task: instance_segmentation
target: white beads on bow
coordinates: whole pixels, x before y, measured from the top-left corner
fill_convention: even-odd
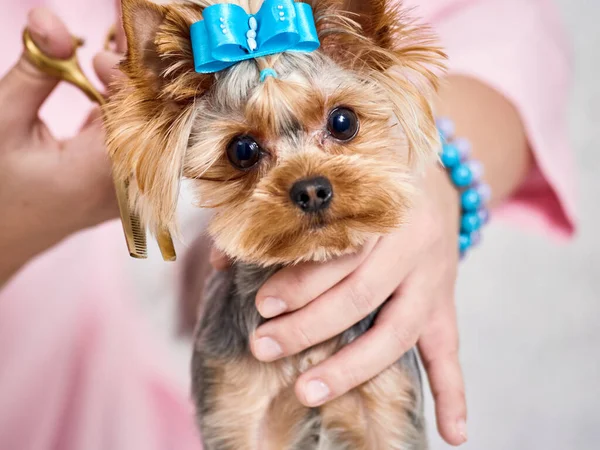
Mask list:
[[[220,19],[221,24],[220,26],[222,30],[223,34],[228,34],[229,31],[228,30],[226,27],[225,23],[225,19],[226,18],[222,17]]]
[[[257,37],[257,28],[258,26],[257,21],[255,17],[250,17],[249,22],[249,26],[250,30],[246,33],[248,47],[252,53],[254,51],[257,49],[256,35]]]

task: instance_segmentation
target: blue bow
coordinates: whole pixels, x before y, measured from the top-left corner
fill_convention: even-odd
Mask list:
[[[296,52],[312,52],[320,46],[313,14],[310,5],[290,0],[266,0],[256,15],[247,14],[243,8],[234,4],[215,4],[203,9],[203,20],[192,24],[190,29],[195,68],[197,73],[214,73],[225,69],[241,61],[289,51]]]

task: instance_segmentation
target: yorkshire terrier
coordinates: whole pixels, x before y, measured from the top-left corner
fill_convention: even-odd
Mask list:
[[[309,0],[301,7],[309,7],[320,46],[310,51],[286,51],[237,61],[214,71],[199,71],[190,28],[208,17],[208,8],[225,1],[195,0],[159,6],[146,0],[123,0],[123,20],[128,40],[128,52],[120,68],[126,76],[116,82],[105,115],[109,150],[117,177],[133,180],[129,186],[132,205],[151,229],[177,231],[175,213],[181,178],[191,179],[200,207],[216,209],[208,229],[213,242],[235,262],[230,270],[214,274],[207,286],[196,331],[192,365],[193,395],[205,450],[289,450],[427,449],[420,374],[415,351],[411,351],[380,375],[344,396],[314,410],[301,405],[294,393],[294,383],[300,373],[324,360],[371,328],[377,312],[337,337],[297,355],[272,363],[259,363],[249,351],[249,337],[263,321],[255,308],[255,295],[263,283],[281,267],[308,261],[324,261],[360,250],[367,240],[403,226],[424,163],[435,161],[439,140],[430,104],[445,57],[429,30],[410,21],[397,0]],[[289,0],[236,0],[236,12],[273,21],[290,21],[290,9],[303,5]],[[250,19],[246,43],[235,50],[250,53],[256,49],[261,24]],[[211,25],[226,35],[231,27],[228,16]]]

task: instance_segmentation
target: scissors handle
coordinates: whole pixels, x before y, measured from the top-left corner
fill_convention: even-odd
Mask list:
[[[105,104],[106,100],[103,96],[94,86],[84,74],[78,62],[76,52],[69,59],[63,59],[53,58],[43,53],[33,40],[27,28],[23,34],[23,41],[27,56],[40,70],[49,75],[70,83],[78,88],[92,101],[101,105]],[[83,42],[79,39],[74,38],[76,47],[82,46]]]

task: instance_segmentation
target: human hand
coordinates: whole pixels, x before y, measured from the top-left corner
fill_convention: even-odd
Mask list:
[[[291,314],[268,323],[258,331],[255,338],[269,336],[281,340],[283,354],[291,354],[323,339],[325,334],[333,335],[331,327],[320,325],[333,317],[338,330],[344,329],[337,317],[348,317],[347,308],[359,318],[364,315],[355,311],[366,301],[372,300],[371,304],[362,308],[365,312],[378,306],[390,291],[394,294],[381,313],[375,327],[357,341],[334,357],[306,373],[298,381],[297,390],[300,400],[307,403],[306,390],[308,380],[321,379],[332,389],[328,400],[337,396],[383,369],[417,341],[435,399],[439,432],[449,444],[459,445],[466,440],[466,409],[463,380],[458,359],[458,337],[453,299],[453,291],[457,260],[458,218],[457,194],[448,181],[445,173],[435,172],[428,177],[423,201],[403,229],[377,242],[374,248],[368,247],[361,254],[341,259],[322,266],[310,264],[284,270],[274,276],[257,295],[257,303],[266,316],[264,301],[271,296],[285,301]],[[532,169],[534,160],[525,129],[518,111],[508,99],[491,87],[473,77],[449,76],[440,86],[435,109],[439,117],[453,117],[458,135],[469,137],[476,158],[486,167],[486,179],[494,193],[490,206],[498,205],[515,193]],[[214,267],[223,271],[229,264],[225,256],[213,249],[211,260]],[[392,346],[381,346],[387,337]],[[347,320],[348,327],[358,320]],[[385,352],[375,353],[379,348],[386,348]],[[336,309],[336,298],[341,307]]]
[[[283,269],[272,277],[257,294],[256,303],[261,315],[270,320],[257,330],[251,342],[252,353],[261,361],[271,361],[297,353],[340,334],[368,315],[389,299],[379,314],[372,329],[335,355],[300,376],[296,385],[296,393],[301,402],[313,408],[337,397],[369,380],[390,366],[418,342],[435,400],[439,432],[449,444],[458,445],[466,441],[466,408],[463,381],[458,356],[458,338],[454,300],[454,291],[458,261],[457,245],[459,209],[457,193],[443,170],[433,169],[424,180],[424,189],[405,225],[397,231],[370,243],[358,254],[343,257],[325,264],[310,263]],[[221,269],[225,265],[222,257],[213,253],[213,264]]]
[[[97,224],[117,216],[118,212],[111,176],[110,164],[104,147],[104,136],[98,108],[93,111],[79,134],[65,141],[55,139],[38,116],[39,109],[56,86],[59,80],[42,73],[23,55],[17,63],[0,81],[0,104],[5,106],[0,112],[0,181],[0,251],[11,259],[0,268],[0,284],[7,276],[30,258],[74,232]],[[48,55],[60,58],[68,58],[73,54],[74,46],[71,36],[64,24],[47,9],[40,8],[30,11],[27,25],[35,42]],[[107,79],[114,63],[103,58],[96,65],[101,79]]]

